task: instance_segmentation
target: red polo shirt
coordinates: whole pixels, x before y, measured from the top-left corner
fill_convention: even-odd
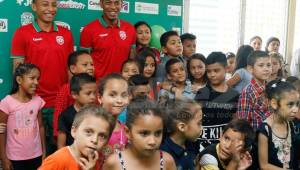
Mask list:
[[[69,30],[62,27],[58,26],[54,23],[51,31],[49,32],[42,31],[36,22],[23,26],[17,29],[13,37],[12,44],[11,52],[12,58],[25,58],[25,62],[29,62],[34,64],[38,66],[41,72],[37,94],[41,96],[46,102],[45,107],[53,107],[55,98],[58,91],[60,87],[64,84],[68,82],[67,67],[67,59],[69,54],[73,52],[74,44],[72,34]]]
[[[136,35],[134,27],[129,23],[122,20],[119,20],[117,25],[114,27],[108,26],[102,17],[94,21],[85,26],[81,33],[80,40],[80,48],[91,50],[91,54],[93,59],[95,70],[95,77],[98,79],[103,77],[108,74],[115,72],[120,72],[122,63],[129,57],[130,52],[131,48],[135,48],[136,39]]]

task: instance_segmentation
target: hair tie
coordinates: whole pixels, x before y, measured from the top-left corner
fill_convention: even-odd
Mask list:
[[[270,87],[275,88],[277,87],[277,84],[275,83]]]

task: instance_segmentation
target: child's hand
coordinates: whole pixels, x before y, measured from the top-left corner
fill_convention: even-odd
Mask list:
[[[88,159],[82,157],[81,159],[80,157],[80,161],[79,163],[82,170],[94,170],[96,165],[96,163],[98,159],[99,158],[98,153],[99,152],[95,151],[92,153],[88,154]]]
[[[192,91],[193,93],[197,93],[198,91],[201,87],[202,86],[192,85]]]
[[[11,161],[7,158],[3,158],[2,161],[3,170],[12,170],[13,169],[12,166]]]
[[[251,166],[252,162],[252,158],[249,152],[247,150],[245,153],[241,153],[240,156],[240,160],[238,168],[238,170],[244,170]]]
[[[234,140],[232,144],[231,145],[231,150],[233,155],[232,160],[233,161],[238,164],[237,170],[244,170],[251,166],[252,162],[252,158],[249,152],[244,150],[244,142],[240,140]]]
[[[162,82],[160,85],[162,89],[167,90],[169,91],[171,87],[171,84],[168,82]]]
[[[0,134],[5,133],[6,129],[6,124],[4,123],[0,123]]]

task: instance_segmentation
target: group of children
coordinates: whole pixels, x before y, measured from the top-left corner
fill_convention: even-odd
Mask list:
[[[294,77],[286,78],[283,58],[278,52],[280,41],[276,37],[269,38],[265,51],[261,51],[262,38],[256,36],[251,39],[250,45],[242,45],[236,53],[211,52],[207,57],[199,53],[195,53],[196,45],[196,37],[188,32],[180,36],[176,31],[167,31],[160,38],[162,56],[156,48],[150,48],[151,28],[144,20],[135,24],[136,34],[136,56],[123,62],[120,73],[112,73],[100,79],[96,79],[93,59],[88,51],[79,50],[70,54],[68,58],[69,83],[64,84],[57,93],[53,116],[53,140],[57,145],[57,151],[52,154],[45,148],[50,141],[45,139],[45,130],[41,111],[45,104],[44,100],[36,94],[41,73],[40,68],[30,63],[20,64],[15,68],[12,91],[0,102],[0,156],[3,169],[29,169],[51,170],[56,169],[81,169],[85,170],[98,169],[110,170],[117,169],[169,169],[190,170],[225,169],[230,170],[257,169],[299,169],[299,146],[300,141],[299,104],[300,80]]]

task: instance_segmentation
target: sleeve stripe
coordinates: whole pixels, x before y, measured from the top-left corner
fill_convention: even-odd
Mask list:
[[[9,58],[16,59],[24,59],[26,57],[22,56],[12,56]]]

